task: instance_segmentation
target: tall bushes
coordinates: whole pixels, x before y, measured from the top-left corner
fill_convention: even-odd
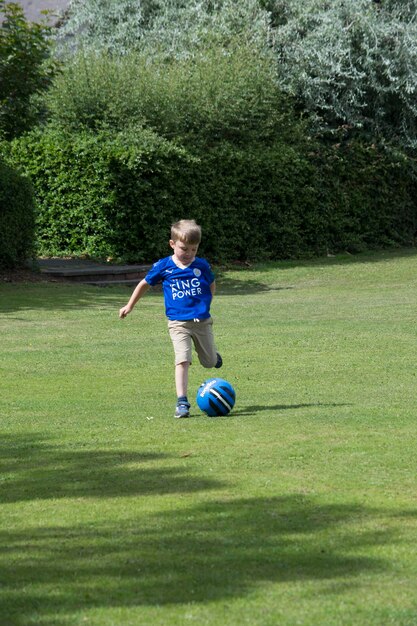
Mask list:
[[[278,80],[283,89],[294,94],[302,107],[315,122],[316,129],[333,131],[343,124],[347,124],[364,133],[372,141],[385,141],[414,152],[417,148],[417,23],[415,19],[417,4],[415,0],[334,0],[330,3],[319,0],[274,0],[271,4],[275,15],[274,42],[277,60]]]
[[[12,143],[10,159],[24,170],[34,183],[38,206],[38,246],[42,254],[87,254],[100,257],[111,256],[123,256],[128,259],[142,260],[154,255],[156,243],[155,234],[160,226],[178,215],[178,210],[169,191],[170,187],[177,190],[182,172],[187,170],[187,157],[185,152],[147,130],[137,129],[128,135],[106,131],[95,133],[83,131],[66,134],[52,128],[43,131],[37,130]],[[183,188],[181,198],[186,195]]]
[[[22,265],[32,256],[34,244],[34,232],[35,224],[33,191],[29,181],[3,162],[0,162],[0,268],[14,268]]]
[[[121,56],[88,52],[77,54],[57,78],[45,101],[49,114],[49,124],[12,142],[12,162],[24,168],[34,182],[39,209],[38,218],[40,247],[44,254],[70,253],[148,261],[166,252],[167,229],[171,221],[181,217],[196,217],[205,229],[204,250],[213,260],[244,259],[275,259],[413,243],[415,234],[415,185],[410,174],[412,161],[351,138],[349,131],[332,145],[309,136],[306,123],[298,118],[292,99],[277,87],[271,53],[229,37],[227,46],[222,44],[203,49],[191,57],[155,58],[136,52]]]
[[[415,189],[409,175],[407,161],[387,157],[374,148],[364,148],[359,142],[325,148],[312,145],[308,155],[295,146],[280,142],[237,146],[224,140],[193,154],[150,131],[138,128],[135,132],[81,131],[64,136],[55,130],[34,132],[12,143],[12,160],[31,175],[35,185],[39,211],[38,226],[41,251],[45,254],[88,254],[101,257],[111,256],[130,261],[150,261],[168,252],[166,246],[169,223],[182,217],[194,217],[202,224],[205,233],[202,251],[215,261],[294,258],[347,250],[353,252],[369,248],[413,244],[416,231]]]
[[[24,16],[23,10],[18,3],[7,2],[0,0],[0,75],[0,133],[9,138],[20,135],[31,127],[37,120],[37,111],[32,98],[46,89],[50,85],[56,64],[51,60],[49,55],[51,42],[48,37],[50,30],[46,24],[28,23]]]
[[[347,250],[353,252],[395,246],[415,245],[417,234],[417,207],[415,200],[417,189],[413,160],[400,153],[385,150],[373,144],[369,145],[357,139],[351,140],[347,139],[329,145],[317,143],[317,151],[312,157],[317,169],[317,211],[324,214],[328,250],[333,251]]]
[[[183,145],[206,142],[211,144],[218,141],[229,140],[237,143],[259,141],[269,142],[278,136],[291,142],[295,135],[299,138],[298,124],[292,113],[290,98],[283,95],[274,82],[274,70],[269,56],[260,54],[248,46],[242,46],[235,42],[226,53],[221,47],[212,48],[203,55],[191,60],[178,60],[169,62],[159,59],[150,60],[145,54],[134,53],[121,57],[92,53],[79,53],[56,79],[45,100],[53,123],[63,129],[70,130],[110,128],[119,131],[131,126],[140,124],[151,129],[160,135]]]
[[[299,108],[308,115],[313,129],[334,131],[342,124],[348,124],[365,133],[370,141],[385,140],[407,149],[417,150],[417,44],[416,0],[334,0],[327,2],[320,0],[249,0],[240,3],[233,0],[122,0],[109,0],[99,3],[93,0],[74,0],[71,4],[67,23],[62,31],[61,45],[65,51],[83,50],[106,51],[117,57],[134,49],[146,53],[147,58],[192,60],[215,46],[227,51],[231,43],[237,40],[257,51],[273,49],[275,54],[271,64],[280,88],[297,99]]]
[[[185,214],[192,215],[208,226],[204,245],[213,258],[236,258],[248,255],[247,235],[254,240],[249,255],[271,258],[301,253],[302,239],[296,233],[296,200],[308,196],[305,205],[310,204],[315,192],[308,161],[303,154],[306,144],[300,123],[294,116],[289,99],[282,95],[275,84],[270,59],[246,46],[230,45],[228,52],[216,47],[190,61],[150,61],[144,55],[133,54],[120,58],[92,54],[79,56],[57,79],[47,99],[52,121],[50,126],[14,143],[13,154],[16,161],[25,166],[35,182],[40,203],[39,232],[43,251],[79,252],[138,259],[155,257],[158,226],[165,228],[170,221]],[[300,190],[300,182],[308,179],[308,194]]]
[[[298,217],[297,201],[311,210],[314,206],[314,190],[311,167],[294,149],[282,144],[269,147],[238,147],[226,142],[207,148],[205,153],[196,156],[147,130],[138,128],[133,132],[74,132],[65,136],[53,129],[46,132],[35,131],[12,143],[11,157],[34,181],[39,210],[38,225],[40,251],[44,254],[89,254],[93,256],[112,256],[133,261],[149,261],[166,252],[167,230],[171,222],[184,216],[194,217],[201,222],[205,231],[204,250],[212,259],[261,258],[277,258],[301,254],[303,237],[296,232]]]
[[[251,43],[258,47],[265,44],[269,30],[269,16],[267,11],[261,8],[259,0],[247,0],[238,3],[233,0],[102,0],[73,0],[70,5],[64,25],[57,34],[59,54],[71,54],[75,51],[84,50],[105,52],[115,56],[121,56],[129,53],[133,50],[145,52],[148,58],[183,59],[192,57],[208,50],[214,45],[223,45],[227,48],[230,41],[238,37],[241,43]]]

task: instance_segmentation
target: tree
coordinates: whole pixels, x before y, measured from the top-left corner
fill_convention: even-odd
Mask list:
[[[156,14],[143,39],[142,47],[148,55],[160,54],[170,58],[189,58],[199,54],[204,54],[209,48],[222,46],[226,50],[238,41],[243,45],[250,45],[255,50],[259,51],[266,50],[270,33],[269,13],[260,6],[259,0],[246,0],[239,2],[232,0],[196,0],[192,2],[182,2],[178,0],[168,0]]]
[[[382,140],[410,150],[417,149],[417,0],[262,0],[160,0],[73,0],[67,23],[61,33],[62,46],[76,50],[81,48],[109,52],[115,56],[123,55],[134,49],[145,52],[146,56],[165,60],[194,58],[219,45],[226,50],[238,40],[260,52],[272,47],[275,52],[276,79],[281,89],[295,97],[299,108],[310,119],[312,131],[329,133],[343,127],[364,133],[371,141]]]
[[[296,97],[301,107],[313,117],[317,130],[335,130],[343,124],[363,131],[373,138],[387,140],[414,151],[417,147],[417,29],[415,0],[382,0],[377,3],[373,0],[305,0],[302,4],[297,0],[276,0],[273,4],[273,17],[275,21],[274,42],[277,58],[278,79],[281,86]]]
[[[67,11],[65,21],[58,34],[57,38],[58,50],[61,55],[77,52],[81,49],[110,53],[114,55],[123,55],[137,48],[142,37],[159,5],[158,0],[100,0],[73,0]]]
[[[0,11],[3,15],[3,20],[0,26],[0,131],[7,140],[19,135],[32,126],[36,120],[37,115],[33,100],[33,96],[48,88],[51,82],[56,64],[50,58],[49,54],[52,41],[50,37],[51,28],[45,22],[39,23],[28,23],[25,18],[21,7],[16,3],[9,3],[4,0],[0,0]]]
[[[115,56],[124,55],[133,50],[145,50],[150,56],[163,55],[167,57],[186,58],[221,42],[226,44],[238,35],[247,43],[249,41],[266,43],[268,28],[268,12],[261,8],[258,0],[247,0],[237,3],[233,0],[103,0],[99,3],[95,0],[72,0],[65,23],[58,35],[58,44],[61,55],[84,49],[110,53]]]

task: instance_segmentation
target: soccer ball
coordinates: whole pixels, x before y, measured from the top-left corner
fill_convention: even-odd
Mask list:
[[[231,384],[226,380],[219,378],[211,378],[203,382],[198,389],[196,401],[201,410],[211,417],[227,415],[232,409],[235,403],[236,394]]]

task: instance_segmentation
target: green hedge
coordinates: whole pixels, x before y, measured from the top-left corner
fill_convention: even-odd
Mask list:
[[[190,159],[183,150],[158,137],[150,131],[139,129],[131,132],[131,140],[122,134],[114,135],[105,131],[95,134],[84,132],[67,135],[53,129],[43,132],[38,129],[11,143],[11,159],[22,168],[33,181],[38,205],[38,249],[42,255],[85,254],[96,257],[123,257],[127,259],[144,260],[157,253],[156,230],[163,224],[179,215],[178,206],[168,190],[180,182],[182,172],[186,172]]]
[[[93,133],[85,131],[65,135],[52,128],[34,132],[12,142],[11,159],[33,179],[38,205],[38,243],[42,254],[86,254],[96,257],[114,257],[129,261],[151,261],[170,252],[167,246],[170,222],[183,217],[194,217],[202,224],[204,232],[202,252],[214,261],[294,258],[390,246],[413,245],[416,229],[415,185],[409,163],[402,157],[390,157],[374,148],[355,142],[326,147],[295,145],[277,142],[269,145],[254,143],[240,147],[225,141],[200,149],[194,146],[193,153],[157,135],[152,131],[138,128],[116,134],[109,131]]]
[[[0,268],[16,268],[23,265],[33,254],[35,219],[34,212],[34,200],[32,187],[29,181],[7,165],[0,161]]]
[[[116,134],[104,131],[95,134],[84,132],[65,135],[55,129],[44,132],[35,131],[13,142],[11,148],[11,158],[32,178],[38,203],[38,244],[40,253],[45,255],[66,254],[86,254],[97,257],[114,257],[133,261],[150,260],[169,252],[167,245],[170,222],[183,217],[195,217],[202,225],[205,232],[203,250],[215,260],[242,258],[280,258],[301,253],[302,237],[297,233],[298,219],[297,203],[301,198],[304,206],[314,207],[313,169],[294,149],[285,145],[237,147],[225,142],[207,149],[202,153],[192,154],[144,129]]]
[[[384,150],[356,139],[321,147],[313,158],[317,168],[318,208],[325,216],[327,248],[331,251],[347,250],[351,252],[358,252],[369,249],[414,245],[417,232],[416,173],[413,161],[402,154]]]

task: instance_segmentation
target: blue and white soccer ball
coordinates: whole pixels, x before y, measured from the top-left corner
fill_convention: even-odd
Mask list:
[[[203,382],[198,389],[196,401],[200,409],[210,417],[221,416],[227,415],[232,409],[235,403],[236,397],[235,390],[229,382],[220,378],[210,378]]]

